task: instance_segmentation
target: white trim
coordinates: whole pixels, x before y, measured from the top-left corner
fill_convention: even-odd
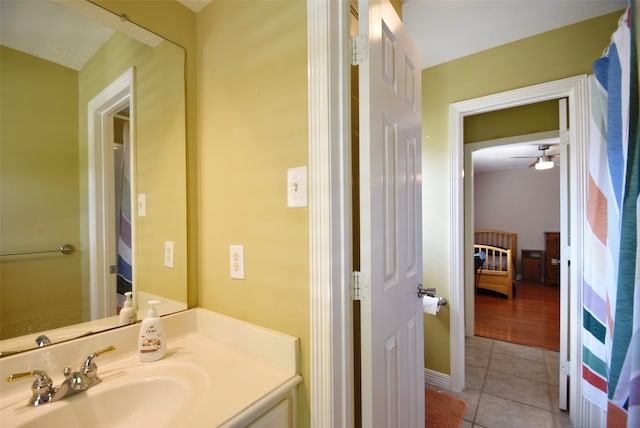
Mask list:
[[[587,176],[586,161],[588,138],[588,93],[587,76],[577,76],[451,104],[449,111],[449,138],[451,166],[451,252],[450,256],[451,334],[451,390],[460,391],[464,388],[464,319],[460,308],[464,308],[464,248],[463,244],[464,222],[463,185],[463,166],[464,142],[463,121],[466,116],[537,102],[566,97],[569,98],[569,121],[572,125],[570,132],[575,145],[574,150],[570,151],[571,177],[570,211],[574,214],[571,220],[570,230],[574,241],[570,251],[571,264],[570,269],[571,287],[570,310],[573,315],[570,328],[570,398],[571,420],[577,426],[582,426],[582,408],[580,373],[581,350],[580,345],[581,307],[581,291],[583,258],[582,247],[584,228],[584,212],[586,205],[586,192]]]
[[[311,378],[309,384],[311,427],[353,426],[352,305],[349,288],[352,265],[351,199],[350,114],[350,74],[347,51],[349,31],[349,2],[307,0],[308,51],[309,169],[310,277]]]
[[[429,384],[429,385],[438,387],[444,390],[451,390],[451,380],[450,375],[424,368],[424,380],[425,384]]]
[[[116,295],[115,276],[109,272],[110,266],[115,265],[115,222],[113,208],[113,151],[111,145],[113,134],[113,116],[125,106],[129,104],[131,112],[135,111],[133,98],[134,88],[134,69],[130,68],[92,99],[88,104],[88,193],[87,197],[89,230],[90,284],[90,313],[91,319],[105,318],[116,314]],[[131,131],[131,155],[133,159],[135,147],[134,133]],[[131,117],[130,130],[135,128],[133,113]],[[132,261],[135,262],[134,257],[135,252],[132,246]],[[135,204],[131,203],[132,209],[135,209]],[[135,189],[132,182],[132,194]]]

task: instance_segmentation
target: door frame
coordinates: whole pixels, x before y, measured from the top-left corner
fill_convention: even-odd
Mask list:
[[[310,286],[310,409],[311,427],[353,426],[354,414],[353,321],[350,285],[353,262],[352,251],[352,238],[350,110],[350,62],[349,36],[350,22],[349,1],[327,1],[307,0],[308,92],[309,130],[309,168]]]
[[[116,251],[114,200],[113,127],[113,118],[122,108],[129,106],[131,111],[130,126],[130,150],[131,166],[133,167],[135,141],[134,136],[134,68],[130,68],[117,78],[90,101],[87,108],[88,118],[88,193],[87,197],[89,230],[89,283],[90,319],[93,320],[116,315],[116,275],[111,270],[111,266],[117,266]],[[135,240],[132,240],[132,276],[135,276]],[[132,202],[132,219],[135,215],[135,206]],[[130,191],[134,192],[133,173]],[[135,236],[134,223],[132,220],[132,236]]]
[[[582,323],[581,306],[582,298],[580,285],[582,281],[584,217],[587,189],[587,156],[589,113],[589,100],[587,75],[581,75],[450,104],[449,112],[449,136],[451,179],[450,184],[451,204],[450,208],[451,216],[450,289],[451,307],[458,310],[451,310],[450,339],[451,389],[460,392],[465,385],[465,326],[463,313],[465,288],[464,191],[464,118],[471,115],[565,97],[569,99],[570,138],[576,148],[570,151],[570,212],[576,214],[571,219],[570,231],[573,245],[569,248],[570,270],[570,285],[569,314],[572,320],[569,330],[568,356],[560,356],[560,364],[568,366],[570,375],[570,418],[575,425],[580,427],[581,403],[580,363],[582,359],[580,328]]]

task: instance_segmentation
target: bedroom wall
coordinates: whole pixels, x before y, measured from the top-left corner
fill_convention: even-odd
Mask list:
[[[521,249],[544,249],[544,232],[553,231],[559,231],[560,225],[560,172],[559,168],[541,171],[527,168],[488,172],[474,173],[474,217],[476,229],[495,229],[516,232],[518,236],[517,270],[520,272]]]

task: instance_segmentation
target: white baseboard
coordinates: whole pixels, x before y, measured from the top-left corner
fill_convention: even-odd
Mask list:
[[[451,380],[450,375],[424,368],[424,380],[425,384],[429,384],[443,389],[450,390],[451,388]]]

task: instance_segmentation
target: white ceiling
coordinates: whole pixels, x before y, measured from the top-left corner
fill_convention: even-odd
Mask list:
[[[439,64],[527,37],[625,8],[629,2],[625,0],[404,0],[403,5],[403,20],[421,54],[423,69]]]
[[[493,171],[515,169],[525,169],[531,167],[532,165],[542,153],[539,149],[539,145],[548,145],[549,149],[544,153],[547,155],[554,155],[559,153],[559,139],[556,137],[543,140],[512,144],[487,147],[473,152],[472,159],[475,173],[489,172]],[[553,159],[556,166],[560,164],[558,159]]]
[[[24,52],[73,69],[78,71],[85,63],[113,33],[113,29],[97,24],[92,20],[76,13],[72,13],[66,8],[56,3],[48,1],[18,1],[0,0],[0,42],[4,45],[19,51]]]

